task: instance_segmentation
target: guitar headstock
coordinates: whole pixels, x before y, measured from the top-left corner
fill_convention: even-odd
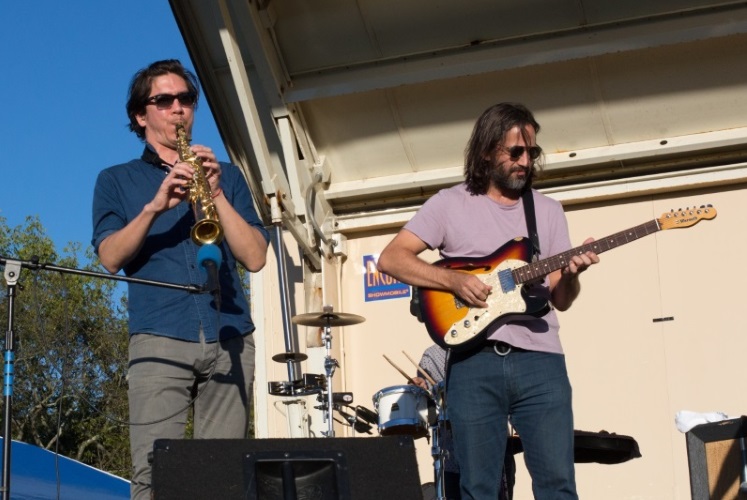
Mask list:
[[[715,218],[717,214],[716,210],[711,204],[695,207],[675,210],[662,214],[658,220],[661,230],[669,229],[690,227],[702,220],[709,220]]]

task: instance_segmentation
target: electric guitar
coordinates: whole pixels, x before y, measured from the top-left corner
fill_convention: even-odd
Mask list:
[[[482,281],[493,288],[487,299],[488,308],[470,307],[451,292],[426,288],[418,288],[421,318],[434,342],[444,348],[457,351],[470,349],[483,341],[488,327],[499,321],[504,322],[524,317],[539,317],[550,311],[547,299],[532,296],[528,293],[529,285],[536,283],[552,272],[566,267],[573,256],[592,251],[598,254],[662,230],[691,227],[700,221],[713,219],[718,214],[712,205],[667,212],[654,220],[578,247],[548,258],[532,262],[532,243],[528,238],[518,237],[506,243],[491,254],[482,258],[448,258],[433,263],[439,266],[475,275]]]

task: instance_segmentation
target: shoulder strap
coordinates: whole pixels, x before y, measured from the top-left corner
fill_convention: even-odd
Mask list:
[[[528,233],[533,245],[533,252],[535,257],[540,254],[540,245],[536,225],[536,221],[534,205],[533,194],[531,187],[525,190],[522,195],[523,204]]]

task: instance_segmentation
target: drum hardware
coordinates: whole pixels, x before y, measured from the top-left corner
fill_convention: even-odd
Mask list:
[[[303,374],[304,383],[306,387],[316,387],[319,391],[323,391],[323,389],[326,385],[326,379],[324,375],[312,374]]]
[[[372,425],[369,425],[358,413],[354,408],[354,414],[350,414],[343,411],[342,407],[350,408],[350,406],[335,404],[335,410],[345,419],[344,423],[352,427],[358,433],[372,434]]]
[[[277,396],[307,396],[315,394],[323,393],[326,380],[323,375],[303,374],[303,378],[292,382],[285,381],[279,382],[268,382],[268,390],[269,394]],[[280,355],[276,355],[272,358],[278,357]],[[289,360],[289,363],[295,361]]]
[[[328,312],[326,309],[330,306],[324,306],[325,312],[319,313],[309,313],[293,316],[292,322],[299,325],[317,327],[333,327],[348,326],[364,322],[365,318],[357,315],[345,313],[333,313],[330,307]]]
[[[350,392],[338,392],[333,394],[333,403],[349,405],[353,402],[353,394]]]
[[[375,412],[360,405],[355,406],[355,412],[357,416],[364,420],[367,424],[377,424],[378,420],[378,414]]]
[[[308,387],[304,387],[303,381],[300,380],[291,382],[287,381],[272,382],[268,382],[268,393],[275,396],[300,396],[313,394],[319,391],[315,390],[309,392]]]
[[[326,378],[326,391],[321,392],[327,397],[326,404],[323,408],[323,420],[328,423],[328,430],[322,433],[327,437],[334,437],[333,417],[334,405],[334,394],[332,390],[332,380],[335,370],[339,365],[338,361],[331,356],[332,342],[332,335],[331,331],[332,327],[348,326],[360,323],[366,320],[361,316],[344,313],[334,313],[331,306],[324,306],[322,313],[309,313],[297,315],[292,318],[293,323],[304,326],[320,327],[322,330],[326,353],[324,363]]]
[[[307,355],[302,353],[288,352],[284,352],[272,356],[272,360],[279,363],[301,362],[308,359]]]
[[[377,413],[361,405],[357,405],[354,407],[349,404],[345,404],[341,405],[336,405],[336,409],[344,416],[350,425],[353,425],[356,432],[364,432],[371,435],[372,426],[378,424],[378,417]],[[344,413],[340,407],[340,406],[353,411],[353,416]]]
[[[431,453],[434,463],[434,473],[436,500],[446,500],[445,479],[445,462],[450,452],[443,445],[445,431],[448,427],[448,419],[446,411],[445,394],[445,381],[437,382],[428,374],[423,369],[418,366],[418,370],[431,382],[430,391],[431,401],[435,410],[435,419],[432,415],[429,421],[431,433]]]

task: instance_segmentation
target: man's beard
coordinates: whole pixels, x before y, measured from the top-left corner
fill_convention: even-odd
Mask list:
[[[497,187],[503,190],[519,192],[523,190],[527,183],[531,175],[531,170],[519,167],[515,167],[510,170],[506,169],[503,164],[498,164],[493,166],[491,174],[491,182]],[[523,170],[527,173],[524,177],[512,177],[511,173]]]

